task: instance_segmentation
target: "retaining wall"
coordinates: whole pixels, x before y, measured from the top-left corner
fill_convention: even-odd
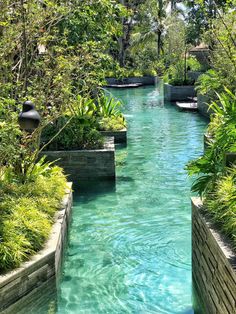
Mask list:
[[[193,280],[197,293],[202,305],[201,313],[206,314],[236,314],[236,256],[230,245],[217,231],[210,221],[203,215],[201,210],[202,206],[202,201],[198,198],[192,198],[192,264]]]
[[[24,305],[37,302],[40,297],[40,291],[44,290],[50,287],[50,291],[56,290],[57,280],[58,276],[59,276],[63,253],[66,242],[67,233],[71,217],[72,197],[72,184],[68,184],[68,189],[64,198],[61,210],[58,211],[56,215],[56,221],[52,228],[51,235],[43,250],[42,250],[29,261],[24,263],[21,267],[0,276],[0,313],[9,314],[18,314]]]
[[[125,127],[125,129],[117,131],[101,131],[100,133],[105,137],[114,137],[114,143],[116,144],[123,143],[127,143],[127,130]]]
[[[200,77],[199,76],[203,74],[205,72],[195,71],[188,71],[187,74],[188,77],[194,81],[198,81],[196,80]]]
[[[69,175],[69,180],[74,181],[83,179],[94,178],[115,178],[115,152],[114,139],[114,137],[106,138],[105,144],[103,149],[89,150],[82,150],[60,151],[44,151],[43,154],[47,156],[47,160],[52,161],[56,160],[56,164],[63,168],[66,174]]]
[[[164,86],[164,99],[168,101],[176,101],[189,100],[189,98],[192,98],[196,96],[196,92],[194,88],[194,86],[175,86],[165,83]]]

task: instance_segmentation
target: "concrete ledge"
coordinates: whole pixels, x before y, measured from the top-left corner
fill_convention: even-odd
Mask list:
[[[164,99],[168,101],[177,101],[190,100],[188,99],[193,98],[196,96],[196,92],[194,88],[194,86],[175,86],[165,83],[164,86]]]
[[[151,85],[155,85],[158,81],[159,79],[155,76],[144,76],[142,77],[132,77],[120,79],[112,78],[106,78],[107,84],[107,85],[111,85],[128,84],[134,84]]]
[[[187,74],[188,78],[189,78],[194,81],[196,82],[200,75],[201,75],[205,72],[197,71],[188,71]]]
[[[56,164],[63,168],[66,174],[69,175],[69,180],[76,181],[81,179],[98,178],[103,178],[108,179],[115,178],[115,154],[114,137],[108,137],[105,142],[104,149],[88,150],[83,150],[61,151],[44,151],[42,155],[46,155],[48,161],[56,161]]]
[[[200,198],[192,198],[192,268],[193,280],[198,297],[201,301],[202,305],[201,309],[203,313],[220,314],[236,314],[236,256],[230,244],[216,229],[209,219],[205,217],[202,212],[203,205]]]
[[[115,131],[101,131],[100,133],[105,137],[114,137],[114,143],[116,144],[123,143],[127,143],[127,130],[125,127],[123,130]]]
[[[46,287],[48,283],[53,283],[53,287],[56,289],[57,278],[59,274],[61,265],[62,258],[66,240],[67,232],[70,223],[72,202],[72,185],[70,182],[62,203],[62,208],[56,213],[55,222],[52,228],[51,234],[49,239],[45,245],[44,249],[32,257],[30,261],[23,263],[21,267],[0,276],[0,313],[8,314],[19,313],[19,304],[21,304],[23,299],[28,302],[32,295],[42,287]]]

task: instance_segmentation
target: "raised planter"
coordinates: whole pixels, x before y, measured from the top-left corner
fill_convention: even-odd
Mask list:
[[[193,280],[198,297],[201,303],[201,313],[218,314],[236,314],[236,256],[231,246],[217,230],[211,222],[202,212],[202,203],[200,198],[192,198],[192,268]]]
[[[201,74],[202,75],[204,72],[198,71],[188,71],[187,74],[188,78],[194,81],[195,83]]]
[[[109,137],[105,139],[104,149],[86,150],[57,151],[44,151],[42,155],[46,155],[48,161],[56,161],[56,164],[63,168],[66,174],[69,175],[69,180],[74,181],[93,178],[115,179],[115,154],[114,137]]]
[[[142,77],[132,77],[120,79],[112,78],[106,78],[107,84],[107,85],[111,85],[128,84],[135,84],[150,85],[154,85],[157,83],[158,79],[156,76],[144,76]]]
[[[124,129],[117,131],[101,131],[100,133],[105,137],[114,137],[114,143],[116,144],[123,143],[127,143],[127,130],[125,127]]]
[[[72,184],[70,183],[66,192],[66,194],[62,203],[62,208],[57,212],[55,222],[52,228],[51,235],[44,248],[29,261],[22,264],[20,268],[9,272],[0,276],[0,313],[9,314],[19,313],[23,304],[29,303],[27,304],[33,303],[39,299],[42,291],[47,290],[49,286],[51,290],[56,289],[57,281],[59,274],[69,225],[71,216],[72,198]]]
[[[193,98],[196,96],[196,92],[194,88],[194,86],[175,86],[165,83],[164,86],[164,99],[168,101],[177,101],[190,100],[188,99]]]

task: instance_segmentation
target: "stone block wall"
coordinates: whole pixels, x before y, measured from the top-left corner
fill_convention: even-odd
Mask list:
[[[164,86],[164,99],[168,101],[179,101],[188,100],[196,96],[196,92],[194,88],[194,86],[175,86],[165,83]]]
[[[199,76],[203,74],[205,72],[197,71],[188,71],[187,74],[188,78],[189,78],[194,81],[198,81],[196,80],[200,77]]]
[[[114,140],[115,144],[123,143],[127,143],[127,130],[125,127],[125,129],[117,131],[101,131],[101,134],[106,137],[114,137]]]
[[[197,293],[202,305],[201,313],[206,314],[236,314],[236,256],[231,247],[225,240],[216,230],[209,220],[204,217],[201,212],[202,204],[199,198],[192,198],[192,264],[193,280]]]
[[[42,153],[47,156],[47,160],[52,161],[56,160],[56,164],[63,168],[66,174],[69,175],[69,180],[74,181],[83,179],[96,178],[106,178],[108,179],[115,178],[115,154],[114,137],[106,138],[105,144],[103,149],[91,150],[83,150],[61,151],[46,151]]]
[[[24,305],[37,302],[40,297],[39,291],[45,290],[49,286],[51,291],[56,290],[57,278],[59,274],[63,252],[65,245],[65,241],[71,216],[72,198],[72,185],[69,183],[61,210],[58,211],[55,218],[55,223],[52,229],[50,238],[43,249],[29,261],[24,263],[21,267],[0,276],[0,313],[9,314],[18,314]]]

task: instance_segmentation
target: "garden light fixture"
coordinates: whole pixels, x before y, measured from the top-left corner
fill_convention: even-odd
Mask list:
[[[26,131],[28,132],[32,132],[39,126],[41,119],[41,118],[38,112],[36,111],[35,106],[32,101],[25,101],[23,104],[23,109],[21,113],[19,114],[18,121],[21,129]]]

